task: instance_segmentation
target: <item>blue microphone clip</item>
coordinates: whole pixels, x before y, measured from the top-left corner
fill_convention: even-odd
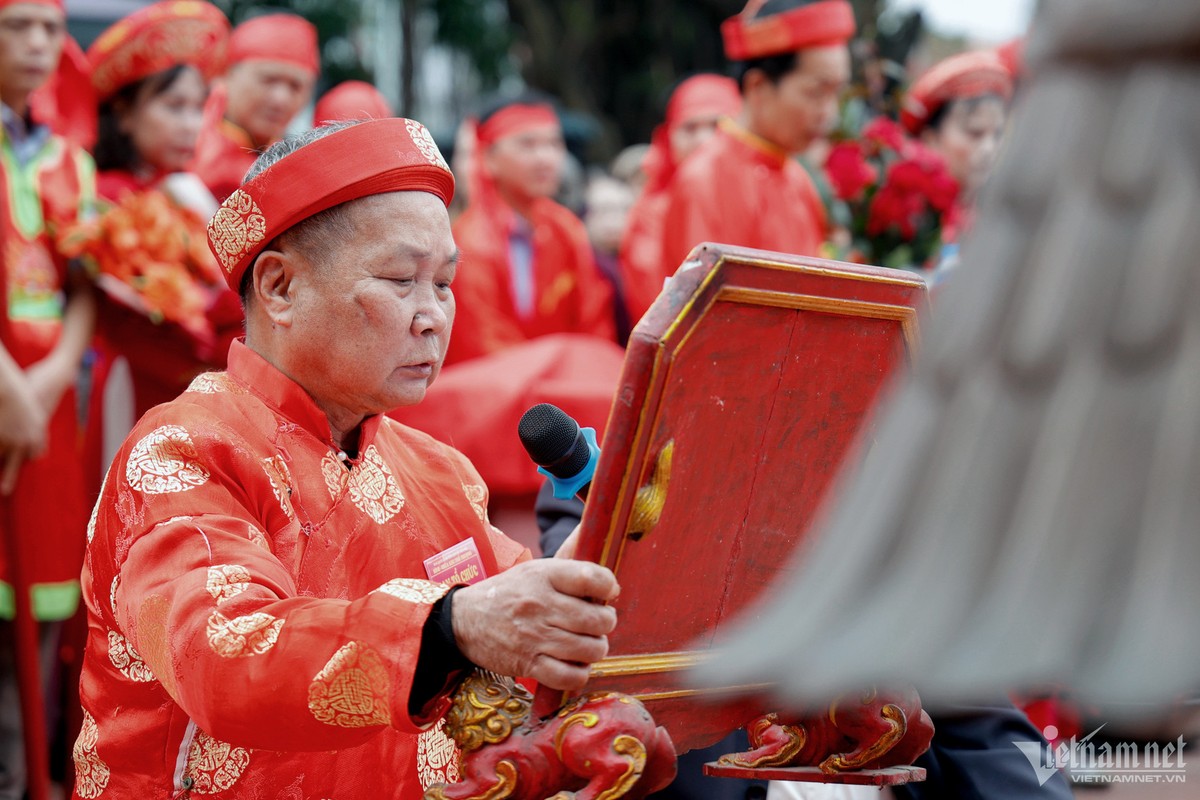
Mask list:
[[[577,475],[568,479],[561,478],[552,474],[543,467],[538,467],[537,472],[546,477],[549,481],[553,489],[553,496],[557,499],[568,499],[574,497],[581,488],[590,482],[595,473],[600,453],[594,428],[584,427],[580,429],[589,448],[590,455],[587,464]]]

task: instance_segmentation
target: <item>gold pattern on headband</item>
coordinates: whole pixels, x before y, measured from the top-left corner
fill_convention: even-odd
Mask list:
[[[437,166],[449,172],[450,169],[430,133],[422,124],[414,120],[406,119],[406,128],[414,144],[433,166]]]
[[[225,270],[230,273],[245,254],[262,242],[266,234],[267,222],[260,208],[251,196],[239,188],[226,199],[209,223],[209,236],[215,252]]]

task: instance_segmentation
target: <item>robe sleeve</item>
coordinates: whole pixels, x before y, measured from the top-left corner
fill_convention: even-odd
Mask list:
[[[330,750],[355,745],[386,726],[414,733],[444,714],[450,701],[444,693],[429,702],[418,719],[409,716],[408,702],[425,620],[447,588],[424,580],[399,577],[355,600],[299,596],[287,564],[303,563],[305,534],[301,531],[293,552],[272,552],[255,507],[264,499],[251,469],[253,462],[233,441],[210,450],[211,442],[185,440],[188,431],[177,425],[166,440],[116,462],[101,500],[103,522],[96,536],[115,542],[118,570],[111,597],[115,623],[173,699],[199,727],[215,737],[249,747],[277,750]]]
[[[669,275],[673,273],[695,246],[705,241],[736,243],[739,239],[737,231],[737,211],[731,203],[729,208],[722,208],[719,202],[720,196],[712,191],[699,191],[687,181],[682,173],[672,185],[663,225],[663,243],[661,255]],[[732,236],[725,233],[727,226],[732,226]]]

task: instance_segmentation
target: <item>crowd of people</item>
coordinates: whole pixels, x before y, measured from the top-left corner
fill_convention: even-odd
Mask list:
[[[436,728],[456,679],[470,664],[570,688],[600,656],[613,620],[593,603],[618,591],[606,569],[539,560],[488,524],[489,493],[531,499],[541,484],[515,438],[516,418],[534,402],[551,401],[602,430],[631,331],[694,245],[705,241],[878,263],[871,239],[907,243],[931,228],[936,247],[903,265],[936,277],[955,262],[954,247],[999,146],[1019,67],[994,52],[971,52],[941,62],[912,85],[898,120],[839,130],[856,22],[844,0],[755,1],[721,29],[733,77],[703,73],[678,82],[651,142],[591,175],[582,210],[558,203],[567,155],[555,100],[533,92],[494,98],[462,124],[450,168],[420,123],[399,119],[369,83],[342,83],[317,100],[309,133],[284,138],[314,93],[321,70],[316,28],[296,14],[258,15],[236,26],[204,0],[159,0],[112,25],[82,54],[69,42],[61,0],[0,0],[4,315],[0,320],[0,508],[0,798],[20,798],[26,787],[18,695],[34,665],[53,717],[72,718],[74,687],[60,655],[84,650],[74,781],[76,796],[408,797],[454,773]],[[429,570],[429,558],[470,541],[487,587],[442,586]],[[83,600],[89,633],[86,648],[68,625]],[[333,697],[354,680],[358,705]]]

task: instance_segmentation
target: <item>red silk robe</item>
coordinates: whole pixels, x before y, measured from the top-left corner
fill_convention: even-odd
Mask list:
[[[547,198],[536,202],[529,220],[532,228],[534,311],[525,319],[518,312],[512,296],[507,235],[515,213],[502,202],[472,203],[453,226],[454,236],[463,256],[453,287],[457,310],[447,361],[451,363],[488,354],[550,333],[585,333],[615,340],[611,291],[596,266],[584,225],[571,211]]]
[[[111,467],[90,526],[83,586],[90,628],[80,690],[86,717],[74,750],[77,798],[334,798],[341,800],[418,797],[429,783],[455,779],[458,758],[447,737],[427,725],[447,711],[446,694],[433,699],[416,720],[409,715],[408,700],[423,623],[446,587],[427,580],[422,561],[469,537],[476,542],[485,574],[495,575],[529,554],[490,526],[486,514],[487,492],[471,464],[456,451],[382,416],[363,423],[359,456],[345,465],[331,439],[327,420],[304,390],[242,344],[234,343],[227,373],[204,373],[177,400],[154,409],[139,422]]]
[[[825,237],[826,217],[818,191],[802,166],[782,151],[727,120],[722,120],[716,135],[681,165],[672,184],[664,225],[662,257],[671,274],[698,243],[710,241],[815,257]]]
[[[48,237],[49,230],[74,224],[80,211],[94,201],[95,167],[86,152],[55,135],[27,165],[18,165],[6,136],[0,134],[0,255],[3,279],[2,295],[5,314],[0,322],[0,339],[19,367],[26,368],[50,354],[61,337],[66,264]],[[79,605],[78,575],[83,556],[82,527],[88,516],[78,432],[75,391],[68,387],[49,421],[47,453],[22,465],[14,494],[8,498],[18,546],[22,579],[30,585],[33,615],[42,620],[68,619]],[[0,544],[0,618],[13,618],[13,588],[9,580],[8,547]],[[0,537],[14,536],[0,520]]]
[[[673,274],[679,263],[666,261],[662,256],[665,219],[670,201],[669,187],[653,188],[647,185],[639,195],[629,213],[629,222],[621,242],[619,263],[624,297],[631,321],[635,325],[661,292],[665,279]]]
[[[260,154],[245,131],[222,117],[218,117],[215,121],[204,126],[197,141],[195,160],[190,170],[198,175],[212,193],[218,202],[222,202],[241,186],[245,175]]]

